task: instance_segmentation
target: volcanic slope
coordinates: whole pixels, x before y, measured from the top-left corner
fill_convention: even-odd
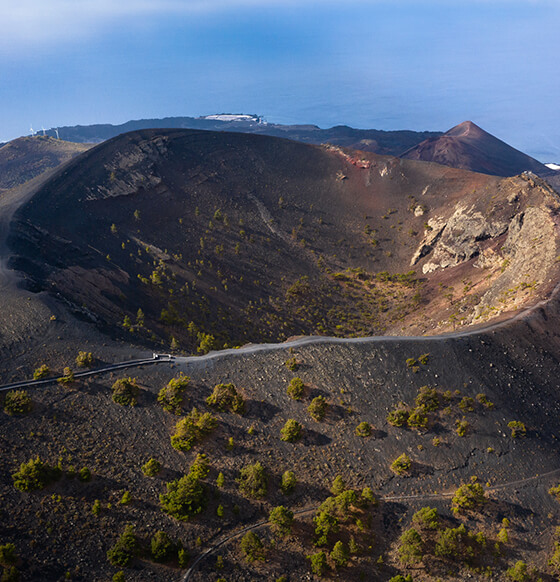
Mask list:
[[[514,148],[483,130],[471,121],[466,121],[454,127],[441,136],[431,137],[420,143],[401,155],[401,158],[436,162],[444,165],[497,176],[514,176],[528,170],[542,177],[556,174],[543,164]]]
[[[271,137],[183,130],[144,131],[122,135],[90,150],[62,169],[15,215],[9,243],[16,256],[10,265],[24,273],[29,290],[46,290],[64,300],[77,313],[116,335],[149,345],[161,343],[199,351],[257,341],[279,341],[291,336],[312,334],[341,336],[436,333],[487,320],[530,304],[549,293],[558,275],[557,196],[546,184],[527,176],[501,179],[425,163],[342,150],[332,146],[310,146]]]
[[[0,147],[0,191],[12,188],[40,175],[45,171],[55,167],[90,148],[92,144],[78,144],[60,140],[45,136],[37,136],[33,137],[24,137],[13,140]]]

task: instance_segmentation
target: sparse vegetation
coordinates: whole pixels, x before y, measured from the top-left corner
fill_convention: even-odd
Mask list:
[[[162,387],[158,394],[157,400],[166,411],[177,414],[181,413],[184,395],[186,389],[190,381],[189,377],[182,373],[177,377],[171,379],[166,386]]]
[[[135,378],[127,377],[129,378],[123,378],[116,380],[112,387],[112,398],[114,402],[123,406],[136,406],[139,393],[139,388]]]
[[[125,529],[116,542],[107,552],[107,558],[110,563],[115,566],[127,566],[140,551],[140,546],[135,533],[134,527],[131,525],[127,525]]]
[[[238,481],[239,488],[242,493],[250,497],[257,498],[261,498],[266,496],[268,487],[268,479],[264,468],[258,460],[257,462],[245,466],[241,469]]]
[[[216,385],[211,396],[208,397],[206,401],[209,406],[223,412],[228,410],[231,412],[239,414],[243,414],[245,409],[245,403],[242,395],[239,393],[234,384],[229,383],[227,384],[220,384]]]
[[[24,492],[43,489],[53,482],[60,478],[61,472],[58,468],[50,466],[38,457],[29,460],[27,463],[22,463],[19,470],[12,474],[12,478],[14,483],[14,487],[19,490]]]
[[[23,415],[29,413],[32,409],[32,402],[26,390],[11,390],[6,395],[4,402],[4,411],[10,415]]]
[[[511,431],[511,438],[520,438],[526,436],[526,431],[527,433],[526,427],[524,423],[520,421],[510,421],[507,426]]]
[[[288,395],[294,400],[300,400],[304,397],[305,386],[303,382],[299,377],[294,377],[290,382],[288,386],[287,391]]]
[[[33,378],[33,379],[38,380],[47,378],[50,374],[50,369],[45,363],[38,368],[34,371]]]
[[[364,421],[357,426],[355,430],[355,434],[360,437],[365,438],[371,436],[372,432],[372,427],[368,422]]]
[[[412,467],[412,462],[410,458],[406,453],[401,454],[391,465],[391,470],[398,475],[401,476],[409,474]]]
[[[315,421],[319,422],[323,420],[326,415],[328,406],[326,399],[322,396],[318,396],[313,399],[308,407],[308,411],[310,415]]]
[[[201,441],[203,438],[212,433],[217,426],[217,420],[209,413],[201,413],[194,407],[189,414],[177,422],[175,429],[175,433],[171,436],[171,443],[174,448],[180,451],[189,451],[195,443]]]
[[[156,476],[161,470],[161,463],[157,460],[152,458],[146,462],[142,467],[142,471],[145,476],[152,477]]]
[[[281,431],[281,440],[292,443],[298,441],[302,438],[303,434],[303,428],[300,423],[293,419],[288,419],[285,424]]]
[[[76,358],[76,365],[81,368],[85,368],[93,366],[94,360],[92,353],[84,351],[79,351],[78,355]]]

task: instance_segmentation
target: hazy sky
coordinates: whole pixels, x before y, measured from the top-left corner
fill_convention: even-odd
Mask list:
[[[274,123],[312,123],[325,127],[337,124],[380,129],[445,130],[469,118],[500,138],[544,161],[560,161],[559,57],[560,53],[560,0],[285,0],[0,0],[0,141],[29,133],[29,128],[98,123],[121,123],[131,119],[233,112],[258,113]]]

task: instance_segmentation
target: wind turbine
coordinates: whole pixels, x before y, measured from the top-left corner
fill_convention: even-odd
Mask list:
[[[32,127],[32,126],[30,126],[30,130],[32,138],[35,134],[35,132]]]
[[[42,126],[43,137],[44,136],[47,134],[45,133],[46,131],[44,127],[45,126]]]
[[[59,133],[58,128],[55,128],[54,130],[56,133],[57,139],[61,139],[59,137]]]

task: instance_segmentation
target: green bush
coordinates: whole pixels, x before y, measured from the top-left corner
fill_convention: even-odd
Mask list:
[[[199,514],[206,508],[208,501],[206,488],[195,475],[189,474],[179,479],[173,481],[166,484],[167,493],[160,495],[160,506],[164,512],[181,521],[186,521]]]
[[[387,419],[388,423],[394,426],[398,427],[402,427],[406,425],[410,414],[405,404],[401,402],[395,409],[388,414]]]
[[[92,366],[94,362],[93,356],[91,352],[79,351],[78,355],[75,360],[77,366],[83,368]]]
[[[0,578],[0,582],[19,582],[20,578],[19,571],[13,566],[9,566],[4,569]]]
[[[124,531],[113,546],[107,551],[107,560],[114,566],[126,566],[130,563],[134,556],[139,555],[140,547],[134,531],[134,526],[130,525],[127,525]]]
[[[128,505],[131,503],[132,499],[132,497],[129,491],[125,491],[122,496],[119,502],[119,504],[124,505]]]
[[[507,569],[506,574],[507,577],[514,582],[525,582],[531,579],[529,575],[527,565],[522,561],[517,561],[514,566]]]
[[[415,399],[416,407],[419,408],[423,408],[427,412],[435,411],[439,409],[440,405],[440,401],[439,396],[436,389],[424,386],[419,389],[419,393]]]
[[[410,458],[404,453],[397,458],[391,465],[391,470],[398,475],[404,475],[409,473],[412,466],[412,462]]]
[[[75,380],[74,372],[68,367],[65,367],[63,371],[63,375],[57,379],[57,382],[62,385],[72,384]]]
[[[217,426],[217,420],[209,413],[201,413],[194,407],[189,414],[177,422],[175,429],[175,434],[171,436],[171,443],[174,448],[180,451],[189,451],[195,443],[201,440],[212,432]]]
[[[511,438],[523,437],[526,436],[526,427],[524,423],[520,421],[510,421],[507,426],[511,429]]]
[[[314,574],[319,577],[322,577],[325,573],[328,567],[327,562],[327,557],[324,551],[319,551],[319,552],[306,556],[310,561],[311,565],[311,569]]]
[[[248,531],[241,540],[240,546],[241,551],[247,562],[251,563],[257,560],[261,560],[264,561],[265,557],[264,547],[262,542],[258,535],[251,531]]]
[[[323,546],[327,544],[329,534],[336,533],[339,529],[339,521],[335,513],[336,509],[333,505],[335,503],[323,503],[317,513],[313,520],[315,524],[316,546]],[[334,500],[333,498],[328,498]]]
[[[113,575],[112,580],[112,582],[125,582],[125,576],[124,571],[121,570]]]
[[[171,379],[166,386],[162,387],[158,394],[157,401],[166,411],[177,414],[181,414],[184,393],[191,379],[182,373],[177,377]]]
[[[493,408],[494,404],[488,400],[487,396],[483,393],[480,393],[476,395],[476,400],[485,407],[488,408]]]
[[[474,410],[474,399],[471,397],[464,396],[460,401],[458,405],[461,410],[465,412],[473,412]]]
[[[334,546],[332,552],[331,550],[330,556],[334,563],[337,568],[347,566],[350,556],[349,548],[345,543],[339,540]]]
[[[43,489],[51,483],[57,480],[61,477],[61,473],[60,469],[52,467],[40,460],[37,456],[35,459],[31,459],[26,463],[22,463],[19,470],[12,474],[12,478],[14,482],[14,487],[21,491],[29,491]]]
[[[166,532],[161,531],[157,531],[151,539],[150,545],[151,555],[154,561],[162,563],[168,562],[175,558],[177,555],[178,546],[171,539]]]
[[[473,555],[472,551],[467,554],[467,549],[470,539],[465,524],[461,524],[458,528],[447,528],[439,532],[436,538],[436,542],[434,552],[437,557],[450,559],[455,562],[462,561],[466,556],[469,560]]]
[[[294,517],[293,512],[283,506],[278,506],[271,510],[269,517],[269,521],[271,524],[271,529],[276,536],[285,537],[291,533]]]
[[[463,437],[467,434],[470,428],[470,424],[467,420],[463,418],[462,420],[457,419],[456,422],[456,429],[455,429],[458,436]]]
[[[323,420],[327,412],[328,404],[323,396],[318,396],[313,399],[308,407],[308,411],[310,415],[314,420],[318,422]]]
[[[242,395],[237,390],[234,384],[229,383],[227,384],[219,384],[215,386],[212,395],[206,399],[206,403],[211,407],[223,412],[228,411],[239,414],[243,414],[245,409],[245,403]]]
[[[50,369],[49,368],[45,363],[38,368],[34,371],[33,378],[36,380],[43,379],[48,377],[50,373]]]
[[[403,564],[411,566],[417,565],[422,561],[424,550],[422,539],[419,533],[413,528],[411,528],[402,533],[399,541],[398,552],[399,559]]]
[[[407,422],[409,427],[413,428],[419,431],[423,431],[427,429],[429,420],[424,408],[421,406],[414,409],[409,416]]]
[[[404,576],[399,574],[399,575],[393,577],[388,581],[391,582],[413,582],[412,576],[410,575]]]
[[[10,415],[21,415],[29,413],[32,408],[32,402],[26,390],[11,390],[6,395],[4,403],[4,411]]]
[[[461,485],[457,490],[452,500],[452,508],[454,513],[459,513],[470,510],[478,510],[485,504],[486,498],[484,490],[481,484],[477,480],[474,476],[469,483]]]
[[[355,430],[355,434],[360,437],[365,438],[371,436],[372,432],[372,428],[370,424],[367,422],[363,421],[357,426]]]
[[[78,475],[78,479],[83,482],[87,482],[91,481],[92,477],[91,471],[87,467],[83,467],[79,472]]]
[[[339,495],[345,491],[346,489],[346,483],[341,475],[337,475],[333,481],[332,486],[331,484],[330,492],[335,496]]]
[[[294,400],[300,400],[303,398],[305,390],[305,385],[300,377],[294,377],[290,382],[287,388],[287,395]]]
[[[282,491],[285,495],[289,495],[293,493],[297,482],[294,472],[288,470],[283,473],[280,487]]]
[[[7,543],[0,546],[0,565],[6,568],[10,566],[16,565],[18,561],[18,557],[16,553],[16,549],[14,543]]]
[[[252,464],[247,465],[241,469],[240,476],[237,481],[241,492],[246,495],[256,498],[261,498],[267,495],[267,485],[268,479],[264,468],[259,461]]]
[[[296,371],[300,365],[295,357],[291,357],[285,362],[285,366],[291,371]]]
[[[142,471],[145,476],[152,477],[156,476],[160,472],[162,467],[160,462],[152,457],[149,461],[142,466]]]
[[[412,521],[415,526],[422,530],[437,530],[439,526],[439,518],[436,508],[424,507],[414,514]]]
[[[139,392],[139,388],[136,379],[131,377],[127,378],[123,378],[116,380],[112,387],[112,398],[114,402],[120,405],[125,406],[129,405],[132,406],[136,405]]]
[[[281,431],[281,440],[287,442],[293,443],[298,441],[302,438],[303,434],[303,428],[300,423],[293,419],[288,419],[285,424]]]

